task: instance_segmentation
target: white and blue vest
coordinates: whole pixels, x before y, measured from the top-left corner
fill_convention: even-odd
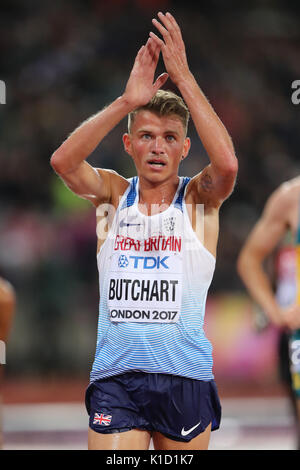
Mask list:
[[[121,199],[108,234],[97,256],[99,275],[100,298],[96,353],[90,377],[91,381],[131,371],[142,371],[148,373],[161,373],[182,376],[205,381],[213,379],[212,364],[212,347],[203,330],[207,293],[212,280],[215,267],[215,258],[198,239],[192,227],[185,201],[185,191],[190,178],[180,176],[178,187],[172,203],[165,211],[149,216],[143,214],[138,208],[139,192],[139,181],[137,176],[128,180],[130,184]]]
[[[277,277],[276,282],[276,298],[280,306],[284,308],[290,306],[298,299],[300,299],[300,278],[299,280],[300,272],[299,265],[300,267],[300,205],[299,203],[298,218],[298,223],[296,231],[296,236],[295,239],[291,232],[288,232],[277,254],[276,265],[276,273]]]

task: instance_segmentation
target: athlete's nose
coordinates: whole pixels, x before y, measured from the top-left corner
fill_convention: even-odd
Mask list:
[[[163,138],[159,136],[153,140],[153,144],[152,151],[154,154],[160,154],[164,153]]]

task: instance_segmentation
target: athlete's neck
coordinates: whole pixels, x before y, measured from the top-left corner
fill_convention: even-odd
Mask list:
[[[179,181],[178,175],[174,180],[161,183],[157,184],[150,183],[147,181],[139,179],[139,209],[147,215],[153,215],[165,211],[171,204],[173,200],[178,187]]]

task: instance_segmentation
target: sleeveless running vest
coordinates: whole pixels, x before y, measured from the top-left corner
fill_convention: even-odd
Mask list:
[[[185,191],[190,178],[180,176],[178,187],[172,203],[166,210],[158,214],[146,216],[138,209],[139,191],[139,178],[135,177],[128,180],[130,184],[121,199],[106,239],[97,256],[100,296],[96,353],[90,376],[91,381],[131,371],[172,374],[206,381],[213,379],[212,366],[212,347],[203,330],[207,293],[212,280],[215,266],[215,258],[201,243],[192,229],[185,200]]]
[[[280,306],[284,308],[289,306],[295,301],[297,293],[296,272],[296,260],[295,245],[289,234],[283,242],[283,244],[280,248],[276,258],[276,298]]]
[[[279,250],[276,261],[276,297],[279,304],[283,307],[287,307],[296,301],[300,304],[300,204],[299,202],[298,223],[296,234],[296,238],[289,233],[288,233]]]
[[[288,241],[280,250],[277,260],[277,286],[276,297],[279,304],[283,307],[287,307],[296,301],[300,305],[300,203],[299,208],[298,225],[296,235],[296,239],[292,241]],[[291,332],[289,339],[290,373],[291,371],[292,387],[294,392],[297,397],[300,398],[300,328]]]

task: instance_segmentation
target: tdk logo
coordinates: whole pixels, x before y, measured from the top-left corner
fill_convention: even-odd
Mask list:
[[[149,256],[151,257],[137,256],[129,256],[129,260],[126,255],[120,255],[118,262],[118,266],[124,268],[130,264],[135,269],[141,268],[146,269],[158,269],[162,268],[169,269],[169,267],[166,263],[166,261],[170,256],[166,256],[162,258],[159,256],[155,257]]]
[[[119,258],[118,262],[118,266],[124,268],[122,267],[127,267],[129,263],[128,259],[126,255],[120,255]]]

